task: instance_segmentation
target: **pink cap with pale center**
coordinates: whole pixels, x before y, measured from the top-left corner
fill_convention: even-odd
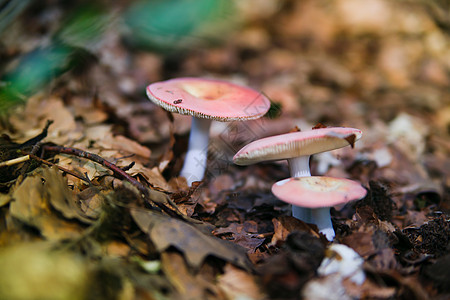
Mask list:
[[[305,131],[293,132],[265,138],[254,141],[247,145],[237,152],[233,158],[234,163],[241,165],[248,165],[264,161],[286,159],[309,155],[341,148],[348,145],[351,145],[362,136],[362,131],[354,128],[340,127],[329,127]]]
[[[289,178],[275,183],[272,187],[272,192],[276,197],[285,202],[301,207],[312,208],[327,207],[331,207],[339,204],[343,204],[352,201],[362,199],[367,193],[366,189],[362,187],[359,183],[348,179],[317,176],[313,176],[309,177],[303,177]]]
[[[147,87],[147,95],[153,102],[169,111],[201,118],[212,119],[219,121],[248,120],[260,118],[270,109],[270,101],[263,95],[255,90],[225,81],[212,79],[194,78],[186,77],[188,78],[178,78],[151,84]]]

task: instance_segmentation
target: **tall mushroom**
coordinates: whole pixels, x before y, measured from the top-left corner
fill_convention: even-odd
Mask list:
[[[330,214],[330,207],[363,198],[367,192],[358,182],[346,179],[320,176],[305,177],[289,178],[275,183],[272,187],[273,194],[282,201],[289,203],[295,206],[309,208],[311,213],[309,222],[316,225],[321,233],[323,233],[330,241],[334,239],[335,233],[332,224]]]
[[[239,120],[243,121],[257,119],[263,116],[270,109],[270,101],[263,95],[255,90],[222,80],[186,77],[153,83],[147,87],[147,94],[150,100],[168,111],[193,116],[188,149],[180,175],[186,178],[189,186],[195,181],[202,180],[205,172],[207,160],[207,152],[209,140],[209,131],[212,120],[226,122]]]
[[[341,127],[329,127],[305,131],[293,132],[265,138],[254,141],[240,149],[235,155],[233,159],[234,163],[240,165],[248,165],[264,161],[269,161],[287,159],[289,164],[291,177],[304,177],[311,176],[309,164],[311,155],[336,149],[351,145],[362,136],[361,130],[353,128]],[[297,218],[305,222],[311,222],[311,211],[312,210],[294,205],[292,208],[292,215]]]

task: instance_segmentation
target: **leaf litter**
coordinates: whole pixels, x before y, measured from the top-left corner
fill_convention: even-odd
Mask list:
[[[184,252],[187,261],[190,267],[194,268],[199,268],[207,256],[212,255],[223,259],[243,268],[249,268],[249,263],[244,251],[238,247],[234,247],[220,239],[205,235],[202,231],[185,222],[158,214],[151,211],[144,211],[137,209],[131,209],[131,215],[142,231],[148,234],[158,251],[162,252],[166,250],[170,247],[174,247],[180,251]]]
[[[27,98],[26,104],[15,107],[0,116],[0,163],[30,155],[26,160],[0,168],[0,258],[2,262],[1,281],[13,288],[0,284],[0,299],[311,299],[330,299],[330,294],[341,293],[343,299],[445,299],[449,294],[449,155],[448,30],[440,2],[395,4],[380,0],[369,1],[363,8],[358,1],[345,0],[326,3],[311,1],[260,2],[261,14],[240,4],[236,7],[244,18],[240,29],[220,44],[183,49],[183,56],[132,48],[129,41],[123,42],[120,30],[110,30],[99,40],[104,46],[87,50],[99,60],[82,74],[70,71],[53,80],[51,85]],[[364,138],[348,147],[311,158],[312,173],[357,179],[368,189],[368,196],[352,206],[332,208],[332,219],[337,235],[335,243],[349,246],[364,260],[363,269],[367,278],[360,287],[332,275],[318,275],[318,269],[330,246],[315,227],[288,216],[290,207],[276,199],[269,190],[273,182],[286,178],[289,172],[286,162],[273,162],[242,168],[231,164],[231,157],[241,146],[261,137],[288,132],[291,128],[308,129],[319,123],[331,126],[348,126],[362,129]],[[205,75],[233,80],[258,88],[271,98],[276,110],[274,117],[238,124],[213,125],[207,179],[199,185],[189,189],[184,179],[177,177],[186,150],[190,119],[177,115],[169,115],[146,100],[143,92],[147,83],[172,77]],[[38,12],[30,8],[4,36],[0,56],[8,70],[15,68],[14,59],[35,47],[28,37],[36,34],[35,27],[48,35],[51,29],[41,12],[54,11],[64,14],[67,8],[56,3],[53,8],[46,4]],[[46,147],[68,147],[80,154],[45,151]],[[26,20],[38,26],[17,26]],[[109,164],[93,160],[94,154]],[[54,121],[43,135],[49,120]]]

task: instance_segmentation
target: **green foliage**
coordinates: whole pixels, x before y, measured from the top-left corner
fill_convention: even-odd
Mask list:
[[[20,61],[18,65],[15,69],[3,76],[2,80],[5,84],[0,90],[0,110],[4,111],[13,106],[20,103],[29,95],[36,92],[48,83],[51,79],[69,69],[69,61],[72,50],[66,46],[56,45],[51,47],[37,49],[25,55]]]
[[[56,34],[53,40],[75,47],[89,48],[89,47],[98,42],[110,24],[112,17],[111,15],[105,12],[105,10],[97,6],[92,5],[90,6],[83,6],[71,15]]]
[[[82,6],[72,14],[56,33],[50,42],[49,46],[37,48],[22,56],[17,66],[12,70],[2,76],[0,82],[0,112],[3,112],[16,105],[21,103],[30,96],[46,86],[52,79],[56,78],[65,72],[79,66],[85,58],[85,53],[100,39],[106,28],[110,20],[109,16],[105,11],[98,7],[94,6]]]
[[[68,47],[56,45],[52,47],[37,49],[29,53],[22,58],[17,68],[5,76],[5,80],[9,83],[9,88],[24,94],[27,94],[35,91],[46,83],[55,75],[67,69],[68,65],[68,58],[71,52]]]
[[[28,0],[18,0],[4,1],[0,0],[0,33],[1,33],[8,27],[10,23],[14,21],[20,14],[29,4],[32,1]]]
[[[220,38],[223,30],[231,26],[234,9],[233,3],[228,0],[159,0],[155,1],[141,1],[135,4],[128,9],[123,16],[125,25],[129,28],[128,40],[139,46],[156,50],[170,50],[183,48],[202,41],[209,38]]]
[[[282,110],[282,103],[278,102],[271,101],[271,104],[269,109],[265,116],[266,117],[270,119],[274,119],[278,118],[281,114]]]

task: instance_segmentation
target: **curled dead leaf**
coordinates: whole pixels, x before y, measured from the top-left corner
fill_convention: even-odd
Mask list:
[[[212,256],[217,257],[243,268],[249,269],[250,263],[243,249],[238,246],[215,237],[211,235],[207,235],[197,228],[186,222],[173,218],[148,210],[132,208],[131,213],[134,220],[142,231],[148,234],[151,240],[159,252],[163,252],[171,246],[183,252],[189,265],[194,268],[198,269],[204,261],[207,256]]]
[[[321,123],[318,123],[312,128],[313,130],[323,128],[327,128],[327,126]]]
[[[244,271],[229,264],[225,265],[225,273],[219,277],[219,286],[227,296],[227,299],[241,299],[256,300],[265,298],[258,286],[256,282],[254,277],[250,274]]]
[[[73,200],[67,198],[68,194],[67,186],[63,179],[58,177],[60,173],[54,174],[58,170],[51,168],[39,168],[33,175],[29,176],[21,183],[15,186],[11,194],[13,200],[10,205],[10,213],[13,217],[30,226],[37,228],[45,238],[52,240],[56,240],[76,237],[81,234],[82,228],[78,223],[71,220],[58,217],[53,211],[57,206],[64,217],[66,214],[68,217],[86,221],[89,220],[78,209],[72,211],[68,203]],[[53,203],[57,203],[55,208]]]

